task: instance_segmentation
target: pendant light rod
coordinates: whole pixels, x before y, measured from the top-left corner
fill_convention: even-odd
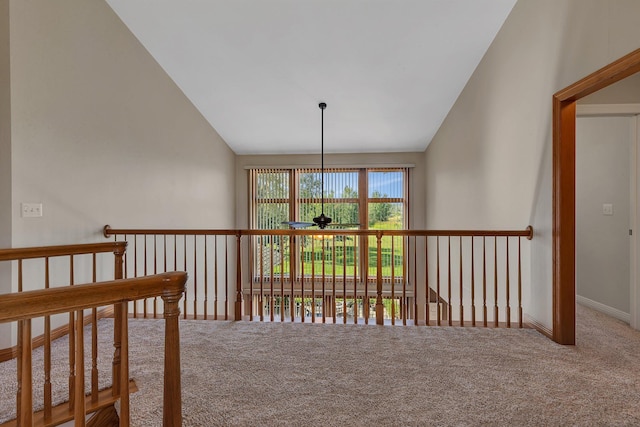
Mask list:
[[[313,218],[314,223],[321,229],[323,229],[332,222],[332,219],[324,214],[324,122],[324,110],[326,107],[326,103],[322,102],[318,104],[321,111],[321,186],[322,184],[321,193],[321,212],[320,216]]]
[[[318,105],[321,110],[321,213],[324,214],[324,127],[323,120],[324,110],[327,105],[323,101]]]

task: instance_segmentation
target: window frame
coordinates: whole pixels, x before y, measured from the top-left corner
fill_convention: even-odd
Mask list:
[[[324,197],[324,205],[340,203],[356,203],[358,211],[358,217],[359,229],[369,230],[369,203],[400,203],[402,207],[402,223],[401,228],[407,229],[409,222],[409,172],[410,168],[401,166],[391,167],[336,167],[324,169],[325,179],[327,174],[345,172],[357,172],[357,198]],[[260,203],[289,203],[289,218],[284,221],[300,221],[301,207],[303,203],[321,203],[323,197],[302,198],[300,194],[300,179],[303,173],[321,173],[321,168],[287,167],[285,168],[255,168],[249,169],[250,198],[249,203],[249,228],[266,230],[279,228],[258,228],[257,210]],[[369,172],[402,172],[402,197],[370,197],[369,192]],[[288,173],[288,198],[258,198],[257,182],[259,173],[284,173]],[[370,239],[365,236],[361,236],[357,245],[358,250],[356,272],[352,277],[347,276],[347,281],[370,282],[376,278],[370,274],[369,255]],[[286,279],[308,279],[307,275],[300,275],[301,268],[299,260],[291,265],[292,271],[282,277]],[[298,253],[298,243],[294,240],[290,245],[290,253]],[[402,243],[402,252],[403,264],[407,263],[404,239]],[[259,245],[256,238],[256,245],[252,251],[257,264],[257,253]]]

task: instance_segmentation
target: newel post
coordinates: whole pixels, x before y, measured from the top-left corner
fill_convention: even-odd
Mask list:
[[[235,321],[239,321],[242,320],[242,307],[243,303],[242,284],[242,271],[241,248],[241,238],[242,236],[239,232],[236,236],[237,240],[236,245],[236,298],[234,314]]]
[[[121,342],[122,319],[123,313],[127,316],[128,304],[114,304],[114,354],[112,364],[112,395],[117,397],[120,390]],[[124,261],[124,254],[126,250],[127,242],[123,242],[121,243],[116,243],[114,250],[114,280],[124,279],[123,265]]]
[[[162,296],[164,303],[165,333],[164,376],[163,427],[180,427],[182,423],[181,392],[180,363],[179,328],[179,324],[178,319],[180,314],[179,301],[183,295],[181,291],[176,293],[168,293]]]
[[[382,236],[382,232],[378,231],[376,234],[377,242],[377,287],[376,294],[377,292],[376,301],[376,325],[384,325],[384,308],[382,298]]]

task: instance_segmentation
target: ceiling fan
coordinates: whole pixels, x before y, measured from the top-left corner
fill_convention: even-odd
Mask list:
[[[291,228],[302,228],[316,226],[323,230],[330,225],[334,227],[352,227],[359,226],[359,224],[332,224],[332,218],[325,215],[324,210],[324,128],[323,117],[327,104],[322,102],[318,105],[321,110],[321,214],[318,216],[313,218],[313,222],[287,221],[282,222],[283,225],[287,225]]]

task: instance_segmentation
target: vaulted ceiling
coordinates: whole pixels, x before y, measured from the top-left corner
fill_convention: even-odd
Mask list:
[[[237,154],[316,153],[320,151],[320,101],[327,102],[324,118],[325,152],[378,152],[423,151],[429,144],[517,0],[106,0],[116,13],[228,144]]]

